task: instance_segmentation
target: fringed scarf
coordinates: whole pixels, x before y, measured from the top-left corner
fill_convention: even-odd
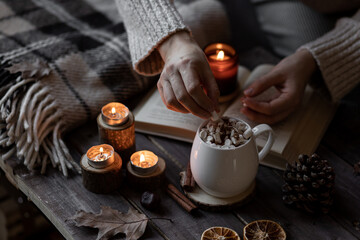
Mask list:
[[[132,70],[125,29],[116,11],[113,1],[79,0],[64,0],[60,1],[48,0],[17,1],[11,0],[0,0],[0,161],[4,161],[15,154],[30,171],[38,167],[44,174],[48,164],[60,169],[66,177],[70,168],[79,172],[79,166],[72,158],[62,138],[64,133],[96,117],[102,106],[111,101],[123,102],[130,99],[151,85],[152,80],[139,76]]]

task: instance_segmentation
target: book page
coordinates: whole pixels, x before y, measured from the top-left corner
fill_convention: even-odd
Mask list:
[[[273,145],[271,151],[281,155],[290,139],[295,126],[297,122],[296,118],[292,115],[283,121],[278,123],[270,126],[274,132],[275,140]],[[254,127],[259,124],[254,122],[249,119],[240,111],[243,106],[241,100],[240,100],[242,96],[239,96],[228,108],[224,113],[225,116],[234,117],[242,119],[246,122],[252,127]],[[265,74],[270,71],[273,67],[273,65],[265,64],[259,66],[255,68],[248,78],[243,86],[243,89],[247,88],[250,84],[261,76]],[[278,90],[273,87],[256,97],[261,101],[269,101],[278,94],[279,94]],[[267,137],[265,136],[259,136],[256,141],[259,146],[262,147],[265,145]]]
[[[198,127],[204,120],[192,114],[186,114],[173,111],[168,109],[162,101],[161,97],[159,93],[155,87],[150,93],[150,97],[145,99],[147,100],[144,103],[141,108],[137,108],[134,112],[135,116],[135,122],[143,122],[160,125],[172,127],[183,128],[192,131],[196,132]],[[151,131],[151,129],[148,130]],[[171,132],[168,133],[171,134]]]

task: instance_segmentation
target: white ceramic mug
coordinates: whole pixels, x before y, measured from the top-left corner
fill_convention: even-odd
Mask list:
[[[253,135],[243,144],[237,147],[229,149],[220,148],[216,146],[213,146],[203,141],[199,135],[200,130],[209,122],[205,121],[198,129],[192,146],[190,161],[192,173],[195,180],[199,187],[207,193],[216,197],[227,198],[236,196],[247,190],[255,179],[257,172],[259,163],[269,152],[273,143],[273,132],[269,125],[263,124],[258,125],[252,129]],[[268,133],[267,143],[259,153],[255,142],[255,138],[264,133]],[[249,129],[251,127],[245,122],[239,119],[236,120],[244,122]]]

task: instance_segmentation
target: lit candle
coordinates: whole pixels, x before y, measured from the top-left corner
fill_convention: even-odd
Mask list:
[[[106,167],[111,165],[114,161],[114,150],[112,146],[105,144],[100,145],[94,146],[89,149],[86,154],[88,161],[89,165],[95,168],[106,168]]]
[[[218,61],[222,61],[230,59],[231,58],[227,55],[224,54],[226,53],[222,50],[218,50],[215,52],[217,53],[209,56],[210,59]]]
[[[215,43],[207,46],[204,50],[208,60],[211,69],[218,85],[220,92],[220,96],[225,96],[230,94],[234,92],[237,88],[237,72],[238,68],[237,59],[238,57],[234,48],[229,45],[222,43]]]
[[[141,151],[140,151],[133,153],[130,159],[131,161],[131,167],[134,171],[135,172],[141,175],[146,175],[151,173],[155,171],[157,167],[158,163],[158,156],[153,153],[153,152],[145,150]]]
[[[116,102],[111,102],[102,107],[101,112],[97,119],[100,141],[102,143],[109,144],[114,147],[115,151],[120,154],[123,159],[125,163],[129,161],[131,154],[135,153],[135,122],[133,114],[129,110],[126,106],[120,103]]]
[[[114,102],[112,102],[102,107],[101,111],[101,115],[104,122],[109,125],[114,126],[124,124],[128,119],[129,113],[129,109],[124,105],[120,103]]]

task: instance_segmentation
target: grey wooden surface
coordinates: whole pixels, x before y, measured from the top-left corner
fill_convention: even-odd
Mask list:
[[[231,211],[221,212],[213,212],[200,210],[193,214],[189,214],[185,211],[164,192],[160,193],[162,197],[161,206],[155,211],[149,211],[143,208],[140,203],[141,191],[128,187],[125,181],[119,191],[105,195],[92,193],[83,188],[81,176],[74,174],[66,178],[54,169],[50,169],[45,176],[28,172],[24,166],[18,164],[16,158],[0,163],[1,167],[18,187],[48,218],[56,227],[66,239],[96,239],[97,230],[84,227],[76,227],[73,221],[68,219],[81,209],[87,211],[98,213],[101,205],[109,206],[120,211],[126,212],[132,206],[150,217],[164,217],[172,219],[173,223],[163,220],[151,220],[142,239],[199,239],[203,231],[212,226],[225,226],[233,229],[242,235],[243,226],[254,220],[263,219],[269,219],[280,223],[286,231],[289,239],[360,239],[360,231],[355,222],[360,220],[360,176],[354,175],[353,164],[360,161],[360,91],[358,87],[342,101],[336,114],[317,151],[320,156],[329,160],[330,164],[335,168],[336,178],[336,194],[334,206],[330,213],[326,215],[310,215],[302,211],[289,208],[282,203],[281,187],[283,183],[282,176],[282,171],[260,166],[256,180],[256,193],[254,198],[248,203]],[[137,150],[148,149],[166,160],[166,176],[168,180],[180,189],[179,182],[179,172],[185,170],[190,154],[191,144],[163,138],[140,134],[136,134],[136,144]],[[94,121],[74,131],[68,135],[66,141],[74,158],[79,161],[82,154],[90,147],[98,143],[98,137],[96,125]],[[125,237],[120,234],[115,239]]]

